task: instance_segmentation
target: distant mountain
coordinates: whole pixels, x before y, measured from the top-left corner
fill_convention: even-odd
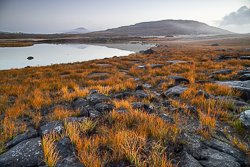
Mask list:
[[[197,21],[187,20],[161,20],[163,21],[158,21],[146,22],[138,23],[134,25],[118,27],[119,28],[108,29],[104,31],[99,31],[86,34],[88,36],[160,36],[191,35],[196,35],[223,34],[232,34],[232,32],[218,28],[210,26],[206,24]]]
[[[68,34],[83,34],[91,32],[90,31],[82,27],[80,27],[75,29],[74,29],[67,32],[65,33]]]

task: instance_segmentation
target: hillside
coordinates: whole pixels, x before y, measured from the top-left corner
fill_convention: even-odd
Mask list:
[[[138,23],[134,25],[118,27],[118,28],[109,29],[104,31],[100,31],[86,34],[89,36],[160,36],[179,35],[190,35],[190,34],[194,35],[207,34],[205,35],[214,34],[232,34],[232,32],[218,28],[210,26],[206,24],[197,21],[187,20],[161,20],[163,21],[158,21],[146,22]]]

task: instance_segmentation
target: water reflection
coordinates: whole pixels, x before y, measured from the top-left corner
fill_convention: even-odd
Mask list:
[[[17,68],[23,68],[27,66],[41,66],[54,64],[74,62],[78,62],[96,59],[102,59],[106,57],[121,56],[129,55],[129,54],[137,52],[139,50],[143,50],[152,47],[153,45],[144,46],[138,43],[137,46],[133,45],[134,51],[130,49],[126,49],[127,44],[119,44],[119,48],[111,47],[94,45],[80,44],[62,44],[58,45],[52,44],[38,44],[30,47],[20,47],[0,48],[0,70],[6,69]],[[26,59],[30,56],[35,58],[31,60]],[[123,50],[123,45],[126,46]]]

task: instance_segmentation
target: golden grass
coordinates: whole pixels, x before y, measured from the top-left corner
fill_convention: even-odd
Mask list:
[[[170,87],[178,84],[171,79],[160,87],[156,88],[160,81],[167,78],[168,75],[176,75],[188,78],[191,84],[184,85],[189,88],[177,99],[167,99],[172,102],[172,107],[185,109],[188,104],[196,107],[199,113],[199,120],[202,127],[208,127],[208,130],[197,130],[205,138],[211,137],[216,129],[216,120],[232,122],[232,111],[235,104],[224,101],[219,102],[212,98],[207,99],[203,96],[196,96],[197,92],[201,89],[214,96],[241,96],[239,92],[227,86],[209,83],[199,84],[194,81],[198,80],[235,80],[239,77],[235,72],[227,75],[216,75],[214,79],[209,77],[213,72],[227,68],[237,71],[244,69],[244,66],[250,66],[249,60],[230,60],[223,62],[213,62],[219,53],[208,45],[183,44],[181,49],[177,44],[172,44],[167,48],[160,47],[155,49],[159,54],[144,55],[140,53],[118,58],[48,66],[44,67],[35,67],[24,69],[13,69],[0,71],[0,113],[8,116],[2,122],[3,128],[0,137],[0,144],[15,137],[20,132],[25,132],[26,125],[19,122],[19,118],[30,116],[38,129],[42,120],[50,121],[55,120],[60,120],[64,118],[78,115],[77,111],[73,111],[60,108],[56,108],[53,112],[46,115],[41,115],[40,109],[44,107],[50,107],[56,104],[72,103],[75,99],[89,95],[89,89],[97,89],[99,93],[111,96],[119,92],[128,91],[132,93],[137,83],[148,83],[152,85],[153,89],[162,93]],[[178,134],[182,132],[182,124],[187,123],[188,117],[179,118],[180,113],[171,113],[174,117],[174,123],[167,123],[157,116],[158,113],[150,114],[137,110],[132,109],[130,102],[141,102],[153,105],[150,101],[150,98],[141,100],[132,96],[125,100],[121,100],[111,99],[116,108],[124,108],[130,111],[126,114],[121,114],[114,111],[100,119],[94,120],[87,120],[80,124],[75,122],[70,124],[65,122],[65,127],[66,131],[64,135],[68,136],[78,151],[77,158],[87,166],[101,166],[110,162],[127,161],[137,166],[172,166],[171,162],[171,158],[166,152],[167,146],[179,144]],[[50,166],[54,166],[59,158],[54,150],[53,142],[61,137],[46,136],[43,141],[46,152],[46,163]],[[237,139],[230,139],[235,146],[247,152],[249,151],[244,142]],[[130,63],[131,60],[138,60],[147,65],[147,68],[141,69],[136,68],[139,64]],[[180,60],[194,62],[189,64],[179,63],[170,65],[166,61],[171,60]],[[109,73],[105,76],[89,77],[88,75],[92,73],[101,73]],[[150,64],[164,64],[163,68],[151,68]],[[100,63],[112,64],[107,67],[99,66]],[[233,46],[233,52],[243,47]],[[130,77],[139,78],[140,82],[136,82]],[[239,56],[244,55],[249,53],[243,53],[239,52]],[[168,50],[171,52],[163,52],[163,48]],[[146,89],[147,92],[153,96],[151,91]],[[167,112],[161,108],[158,109],[162,112]],[[126,71],[127,75],[120,73]],[[186,114],[191,115],[187,111]],[[166,57],[173,55],[173,57]]]
[[[0,43],[0,47],[23,47],[32,46],[35,44],[29,43]]]

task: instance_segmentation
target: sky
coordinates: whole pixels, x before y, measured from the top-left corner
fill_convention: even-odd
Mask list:
[[[60,33],[69,31],[79,27],[83,27],[91,31],[104,30],[117,27],[131,25],[142,22],[164,20],[170,19],[179,20],[193,20],[205,23],[209,25],[221,28],[238,33],[250,33],[250,0],[153,0],[72,0],[0,0],[0,31],[12,32],[35,33]]]

